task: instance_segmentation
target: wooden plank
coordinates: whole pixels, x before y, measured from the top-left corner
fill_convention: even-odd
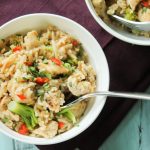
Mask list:
[[[0,150],[14,150],[14,141],[10,138],[1,133],[0,134]]]
[[[1,133],[0,134],[0,150],[40,150],[34,145],[28,144],[18,141],[12,139],[5,135]]]
[[[138,101],[138,102],[128,114],[113,133],[104,143],[99,149],[100,150],[150,150],[150,102],[148,101]]]

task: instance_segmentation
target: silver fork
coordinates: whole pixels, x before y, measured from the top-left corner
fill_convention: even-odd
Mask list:
[[[132,29],[134,29],[144,31],[150,31],[150,22],[142,22],[132,21],[128,20],[116,15],[112,15],[110,16],[119,22]]]
[[[88,100],[86,99],[89,98],[98,96],[102,96],[117,97],[128,98],[135,99],[146,100],[150,100],[150,94],[137,93],[121,92],[104,91],[103,91],[99,91],[101,92],[96,92],[84,95],[80,97],[65,105],[61,107],[63,109],[64,108],[73,106],[74,104],[80,102],[84,100]]]

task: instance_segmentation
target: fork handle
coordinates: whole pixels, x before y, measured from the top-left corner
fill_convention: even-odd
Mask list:
[[[102,92],[98,92],[92,93],[86,95],[89,95],[90,97],[93,97],[95,95],[100,96],[103,95],[104,96],[119,97],[125,98],[138,99],[150,100],[150,94],[147,94],[143,93],[145,94],[141,93],[133,92],[134,93],[128,92],[122,92],[108,91],[100,91]],[[92,96],[93,93],[94,95]],[[90,95],[91,94],[91,96]]]
[[[73,105],[78,102],[80,102],[87,99],[87,98],[99,96],[103,96],[118,97],[126,98],[137,99],[150,100],[150,94],[137,93],[123,92],[106,91],[99,91],[101,92],[96,92],[87,94],[82,96],[71,102],[66,105],[65,105],[60,108],[64,108],[69,107]]]

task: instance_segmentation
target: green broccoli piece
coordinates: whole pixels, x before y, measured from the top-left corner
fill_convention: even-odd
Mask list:
[[[66,67],[70,72],[74,72],[75,71],[75,67],[70,65],[69,63],[64,63],[64,67]]]
[[[137,17],[134,11],[129,8],[127,8],[125,12],[125,14],[124,18],[128,20],[134,21],[138,18]]]
[[[62,115],[66,117],[74,124],[76,123],[76,119],[75,116],[69,108],[64,108],[66,109],[62,109],[58,114],[58,115]]]
[[[12,112],[20,116],[25,123],[27,127],[29,130],[33,130],[34,128],[38,123],[38,121],[35,115],[33,108],[30,107],[23,104],[21,104],[15,101],[11,101],[8,105],[8,109]]]
[[[3,123],[6,123],[10,120],[8,118],[4,117],[2,120]]]
[[[73,66],[78,64],[78,61],[75,59],[70,58],[68,59],[64,62],[68,63]]]
[[[47,47],[46,45],[46,50],[51,51],[53,51],[53,47],[49,45]]]

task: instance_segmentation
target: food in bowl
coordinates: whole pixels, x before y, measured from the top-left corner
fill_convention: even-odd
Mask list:
[[[118,0],[115,2],[116,1],[112,2],[112,3],[108,8],[107,13],[111,15],[116,14],[128,20],[144,22],[150,21],[150,1],[148,0]]]
[[[150,21],[150,1],[148,0],[110,0],[112,1],[104,0],[92,0],[93,5],[98,15],[108,24],[110,24],[112,21],[114,25],[121,28],[133,33],[133,34],[138,35],[144,36],[146,37],[150,37],[150,32],[145,31],[141,31],[133,29],[131,29],[116,21],[112,20],[111,21],[110,15],[116,14],[117,15],[129,20],[135,21],[144,22]]]
[[[81,102],[76,104],[72,107],[64,109],[61,108],[65,102],[71,99],[94,91],[96,87],[96,74],[93,68],[89,63],[87,54],[79,40],[64,32],[51,24],[47,29],[38,32],[35,30],[30,31],[25,34],[20,34],[12,35],[0,41],[0,100],[0,120],[7,126],[18,133],[29,136],[51,138],[70,129],[79,121],[85,110],[88,102]]]

